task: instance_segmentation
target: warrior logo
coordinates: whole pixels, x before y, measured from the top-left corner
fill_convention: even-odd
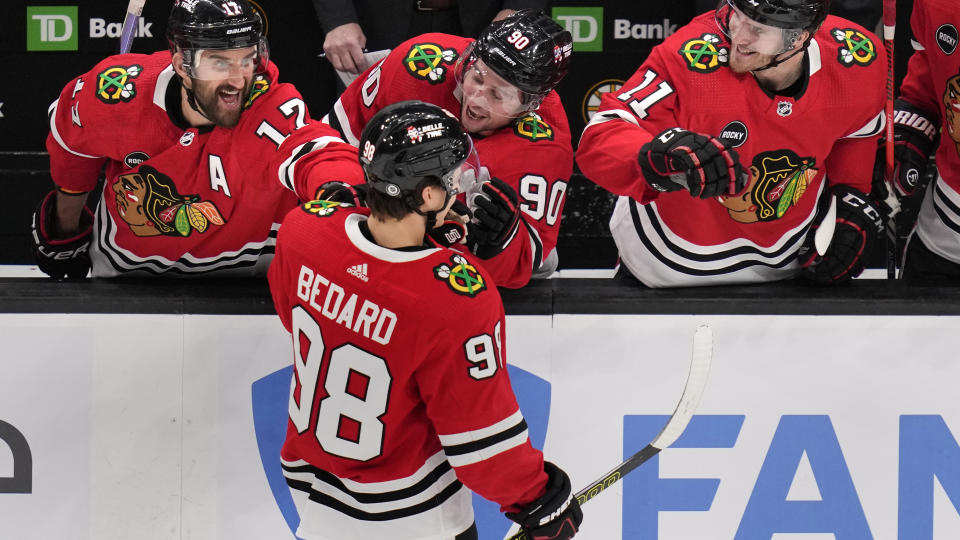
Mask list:
[[[310,214],[320,217],[326,217],[332,215],[341,204],[339,202],[323,200],[313,200],[315,201],[310,201],[301,205],[301,209]]]
[[[452,265],[444,263],[434,268],[434,274],[437,279],[442,281],[446,281],[449,287],[458,294],[471,297],[475,296],[487,288],[484,278],[480,274],[478,270],[461,255],[457,254],[453,254],[450,258]]]
[[[750,184],[742,196],[721,196],[720,200],[734,220],[743,223],[771,221],[782,218],[791,207],[796,205],[816,176],[818,171],[815,167],[815,158],[811,157],[802,158],[789,149],[758,153],[753,159],[750,169]]]
[[[835,41],[841,44],[838,50],[838,60],[843,66],[848,67],[856,65],[861,66],[866,66],[872,63],[877,55],[876,47],[873,41],[861,32],[855,29],[844,29],[836,28],[831,30],[831,34]]]
[[[708,33],[701,36],[684,42],[679,51],[680,55],[685,59],[688,69],[695,72],[708,73],[712,72],[728,62],[728,49],[717,45],[721,42],[719,35]]]
[[[454,64],[458,57],[456,49],[443,49],[439,45],[431,43],[413,44],[403,61],[405,66],[409,73],[419,79],[428,81],[432,84],[438,84],[444,81],[450,66]]]
[[[96,97],[105,103],[112,104],[122,101],[127,103],[136,96],[136,90],[132,79],[137,78],[142,71],[142,66],[136,65],[129,66],[112,66],[99,73],[97,77],[97,88]]]
[[[955,143],[959,155],[960,153],[960,73],[947,80],[946,88],[943,96],[943,100],[945,111],[945,131]]]
[[[956,50],[960,36],[956,27],[948,23],[940,26],[936,31],[936,41],[939,47],[945,54],[950,55]]]
[[[243,106],[244,109],[249,108],[256,99],[267,92],[271,85],[264,75],[258,75],[252,83],[250,92]]]
[[[612,92],[620,89],[623,85],[624,81],[617,79],[609,79],[599,82],[590,88],[584,96],[581,110],[583,119],[585,123],[589,123],[593,116],[599,109],[602,96],[605,93]]]
[[[541,140],[554,140],[554,132],[551,126],[543,121],[539,114],[530,112],[527,116],[522,117],[515,121],[514,126],[514,131],[516,135],[534,142]]]
[[[210,224],[219,226],[224,225],[225,221],[216,206],[211,201],[201,201],[199,195],[182,195],[178,193],[175,185],[169,177],[150,166],[144,165],[136,172],[120,175],[112,186],[118,217],[128,224],[134,235],[141,237],[158,236],[188,237],[194,229],[199,233],[203,233]]]

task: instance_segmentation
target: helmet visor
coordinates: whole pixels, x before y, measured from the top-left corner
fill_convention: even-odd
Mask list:
[[[269,58],[269,53],[266,41],[261,39],[259,45],[236,49],[183,49],[184,69],[191,78],[202,80],[220,80],[236,76],[251,77],[256,74],[265,73]]]
[[[456,67],[455,74],[462,102],[480,113],[508,119],[517,118],[536,108],[542,100],[542,96],[525,92],[504,79],[482,62],[473,52],[474,44],[469,44]]]
[[[480,165],[479,157],[471,141],[470,148],[464,161],[452,169],[441,178],[444,189],[452,196],[460,194],[469,194],[479,190],[479,184],[483,179],[483,175],[487,170]]]
[[[729,0],[721,0],[716,10],[715,17],[720,29],[728,38],[733,46],[741,46],[759,54],[775,56],[784,53],[798,40],[803,28],[784,28],[758,23],[749,17]]]

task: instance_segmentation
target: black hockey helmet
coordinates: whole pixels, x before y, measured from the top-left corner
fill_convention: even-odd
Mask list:
[[[256,72],[264,72],[268,61],[268,49],[264,33],[263,21],[248,0],[229,0],[225,1],[203,0],[175,0],[167,25],[166,34],[171,53],[184,52],[185,68],[192,76],[197,76],[191,71],[195,64],[197,51],[212,50],[240,49],[253,46],[257,46]]]
[[[411,100],[392,104],[379,111],[369,120],[360,137],[360,163],[365,173],[368,184],[374,189],[391,197],[402,198],[412,194],[424,177],[434,176],[440,179],[443,187],[451,197],[459,192],[458,180],[455,173],[473,153],[472,141],[455,117],[438,106],[420,101]]]
[[[828,15],[830,0],[728,0],[738,9],[755,22],[784,29],[817,29]]]
[[[572,52],[572,35],[540,10],[525,9],[488,25],[462,55],[460,62],[469,66],[478,58],[501,77],[532,97],[543,97],[557,86],[568,71]],[[463,67],[458,67],[458,72],[462,72]]]

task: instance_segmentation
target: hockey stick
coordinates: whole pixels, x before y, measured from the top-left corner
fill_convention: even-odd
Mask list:
[[[896,0],[883,0],[882,12],[883,34],[884,43],[887,53],[887,74],[885,116],[885,157],[884,180],[886,186],[887,196],[884,202],[890,210],[885,223],[887,246],[886,252],[887,279],[896,279],[898,251],[898,236],[896,215],[900,210],[900,204],[893,187],[894,161],[894,133],[893,124],[895,75],[894,70],[894,42],[896,19]]]
[[[134,35],[146,0],[129,0],[125,18],[121,32],[119,50],[119,54],[125,54],[130,52]]]
[[[577,492],[575,496],[581,505],[593,498],[618,481],[624,476],[644,463],[675,442],[685,430],[699,403],[707,380],[712,359],[713,344],[712,331],[708,325],[702,325],[697,328],[694,338],[692,354],[688,377],[680,399],[673,413],[661,431],[649,444],[591,484]],[[507,538],[509,540],[527,540],[525,533],[521,531]]]

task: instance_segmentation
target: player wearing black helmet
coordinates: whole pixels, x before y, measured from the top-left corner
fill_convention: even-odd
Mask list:
[[[829,0],[720,0],[716,11],[699,16],[656,47],[620,91],[604,95],[598,112],[585,129],[576,156],[582,171],[593,181],[619,196],[610,224],[623,267],[648,287],[664,287],[765,282],[802,276],[818,283],[844,282],[861,273],[881,225],[876,205],[869,195],[875,139],[883,127],[885,53],[876,36],[852,22],[828,15]]]
[[[510,386],[506,365],[504,308],[494,282],[476,257],[423,242],[433,214],[444,214],[461,188],[465,163],[469,163],[470,139],[459,124],[438,106],[407,100],[384,108],[373,117],[361,135],[361,162],[368,182],[367,209],[319,199],[290,212],[280,229],[276,256],[267,275],[276,310],[293,340],[295,379],[290,399],[287,437],[281,451],[281,465],[300,515],[299,539],[403,540],[430,538],[477,540],[470,491],[494,501],[532,538],[569,539],[575,534],[583,517],[566,474],[531,446],[525,422]]]
[[[521,287],[535,274],[547,276],[557,267],[556,243],[568,180],[572,172],[573,155],[566,115],[554,89],[568,71],[572,46],[572,36],[540,10],[522,10],[489,25],[476,40],[438,33],[420,35],[401,44],[347,88],[325,119],[349,142],[359,146],[359,134],[377,112],[393,102],[416,99],[435,104],[454,113],[467,132],[475,136],[475,148],[483,166],[477,196],[464,201],[473,213],[467,241],[462,247],[486,260],[485,265],[502,287]]]
[[[278,69],[269,60],[261,19],[247,0],[182,0],[175,2],[168,22],[169,51],[111,56],[70,82],[50,109],[50,134],[47,140],[52,178],[58,188],[43,200],[32,220],[38,267],[53,278],[83,278],[91,268],[96,277],[136,274],[194,275],[208,272],[254,275],[267,271],[281,217],[301,199],[312,199],[320,185],[331,180],[362,181],[355,148],[343,142],[327,124],[311,121],[298,90],[278,81]],[[98,176],[105,166],[106,182],[95,214],[85,207],[86,194],[97,187]]]

